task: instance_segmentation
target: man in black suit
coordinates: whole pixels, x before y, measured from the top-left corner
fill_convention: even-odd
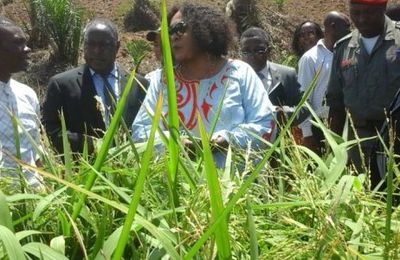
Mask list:
[[[88,24],[84,31],[84,56],[86,64],[54,76],[50,80],[46,97],[43,107],[43,116],[42,120],[49,138],[59,152],[63,151],[60,113],[62,112],[65,120],[68,137],[73,152],[81,152],[86,137],[90,145],[93,137],[98,138],[102,137],[111,120],[111,116],[115,109],[115,104],[121,96],[129,75],[118,66],[115,61],[119,46],[118,33],[113,23],[105,19],[95,19]],[[143,88],[147,88],[148,82],[143,77],[136,75],[137,80],[132,87],[123,115],[123,119],[128,127],[130,127],[136,115],[145,96]]]
[[[273,105],[278,106],[296,106],[301,97],[300,92],[300,86],[297,80],[296,71],[292,68],[268,61],[270,48],[269,43],[269,38],[263,29],[256,27],[252,27],[243,32],[240,39],[240,47],[242,59],[250,65],[256,71],[269,95],[269,97]]]

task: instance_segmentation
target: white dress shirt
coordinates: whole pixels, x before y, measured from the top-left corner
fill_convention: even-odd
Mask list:
[[[263,69],[257,72],[257,74],[263,83],[264,87],[268,94],[270,94],[272,86],[272,76],[269,70],[268,62],[267,62]]]
[[[0,177],[11,177],[11,182],[18,183],[18,174],[17,165],[14,159],[8,155],[17,156],[17,147],[12,120],[13,115],[19,120],[18,128],[19,144],[19,149],[21,160],[28,164],[35,166],[35,162],[39,157],[36,149],[41,149],[40,134],[40,126],[39,113],[40,109],[38,99],[36,93],[30,87],[11,79],[6,83],[0,81]],[[41,177],[36,173],[31,171],[23,170],[24,176],[29,184],[34,187],[40,186]],[[36,143],[36,148],[32,142]]]
[[[304,54],[299,61],[298,80],[301,86],[301,92],[305,92],[308,88],[320,69],[321,70],[315,87],[308,100],[312,108],[320,118],[327,118],[328,114],[328,107],[323,104],[324,102],[330,76],[333,54],[324,44],[322,38],[318,43]],[[302,129],[303,137],[313,136],[312,135],[310,118],[308,118],[298,126]]]

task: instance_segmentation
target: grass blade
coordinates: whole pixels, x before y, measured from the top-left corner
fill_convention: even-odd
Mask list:
[[[123,227],[116,250],[113,259],[121,259],[127,242],[128,242],[130,232],[132,224],[135,218],[136,211],[139,204],[141,194],[144,186],[146,174],[149,168],[150,162],[152,156],[154,140],[158,125],[161,116],[162,106],[162,101],[163,103],[162,95],[160,95],[156,105],[156,109],[151,128],[149,139],[147,143],[147,147],[145,152],[141,161],[141,165],[139,173],[134,190],[133,196]]]
[[[161,3],[162,23],[161,24],[161,36],[164,70],[166,76],[168,100],[168,127],[170,134],[170,139],[168,144],[169,156],[170,156],[169,163],[169,172],[170,178],[173,183],[173,187],[177,186],[176,185],[176,176],[178,167],[179,155],[179,147],[178,143],[179,137],[179,119],[177,106],[176,91],[174,75],[174,68],[171,51],[168,28],[167,13],[166,1],[162,0]],[[179,205],[175,189],[173,189],[174,193],[174,201],[175,205]]]
[[[25,252],[33,255],[40,259],[47,260],[52,260],[56,259],[59,260],[68,260],[68,258],[66,257],[58,251],[44,244],[36,242],[32,242],[23,246],[22,248]]]
[[[250,200],[248,196],[246,199],[247,221],[249,234],[250,240],[250,255],[252,260],[255,260],[259,258],[258,249],[257,235],[254,217],[253,214],[253,209],[252,211]]]
[[[0,240],[2,243],[7,254],[9,259],[18,260],[24,260],[26,259],[24,253],[24,252],[18,240],[14,234],[6,227],[2,225],[0,225]]]
[[[2,191],[0,189],[0,225],[7,227],[7,228],[13,232],[14,232],[14,229],[11,216],[6,198]]]
[[[215,164],[213,160],[213,155],[210,147],[209,138],[207,134],[200,114],[198,114],[198,119],[199,127],[203,149],[204,164],[205,164],[204,170],[206,174],[207,183],[209,191],[210,200],[212,217],[214,220],[220,215],[224,208],[220,184],[217,170]],[[215,234],[218,251],[219,259],[227,259],[231,258],[230,242],[230,238],[228,230],[227,219],[221,221],[216,229]]]
[[[114,116],[112,117],[110,125],[105,134],[104,139],[99,152],[97,155],[93,168],[99,171],[104,163],[106,157],[114,136],[116,132],[128,97],[131,90],[133,81],[137,72],[133,71],[130,76],[119,101],[118,102]],[[75,220],[79,215],[84,203],[85,203],[86,195],[82,193],[78,201],[73,208],[72,219]],[[96,177],[96,173],[92,171],[89,175],[85,184],[85,189],[90,190],[94,184]]]

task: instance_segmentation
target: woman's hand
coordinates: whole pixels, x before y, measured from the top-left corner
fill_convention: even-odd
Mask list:
[[[216,150],[221,150],[219,151],[226,150],[228,148],[229,144],[227,140],[223,137],[221,136],[217,136],[217,137],[212,139],[211,142],[211,148],[213,151]]]

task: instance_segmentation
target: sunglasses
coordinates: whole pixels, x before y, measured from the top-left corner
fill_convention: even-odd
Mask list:
[[[183,21],[180,21],[180,22],[173,24],[175,25],[170,26],[169,31],[169,35],[171,36],[175,34],[179,35],[177,36],[181,36],[186,32],[187,28],[187,24]]]
[[[250,56],[261,55],[265,54],[268,50],[267,48],[258,50],[250,51],[242,51],[239,53],[243,56]]]

